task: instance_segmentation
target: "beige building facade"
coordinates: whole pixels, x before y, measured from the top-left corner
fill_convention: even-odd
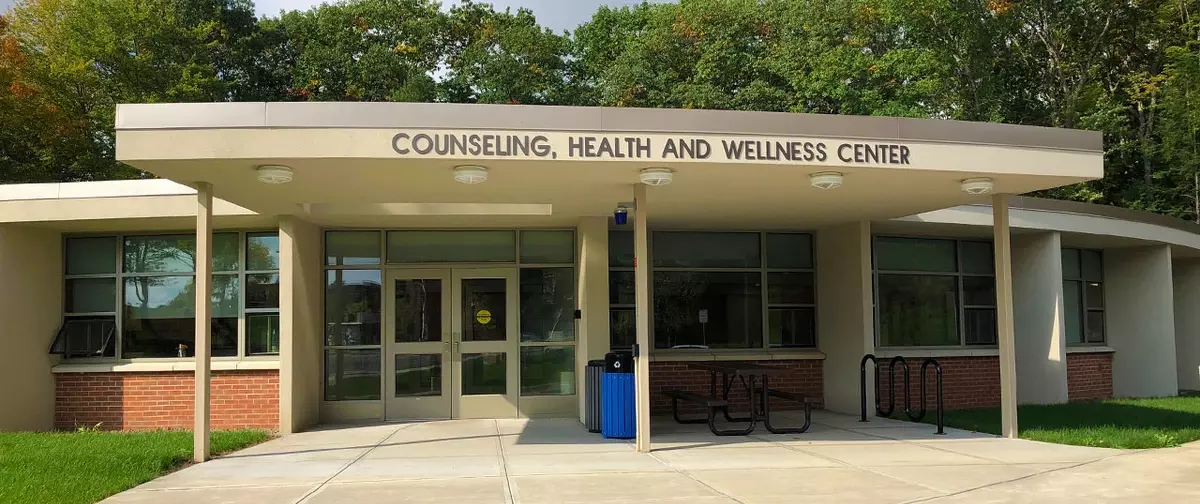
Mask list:
[[[1200,227],[1159,216],[1101,206],[1011,196],[1103,177],[1103,149],[1097,132],[930,120],[736,112],[430,104],[226,103],[125,105],[117,109],[117,158],[160,179],[0,186],[0,276],[7,285],[0,373],[27,386],[1,391],[0,430],[40,430],[98,424],[105,428],[195,428],[255,426],[293,433],[321,423],[476,417],[583,416],[585,367],[616,348],[637,354],[639,419],[666,411],[662,389],[695,386],[694,360],[767,361],[796,370],[782,385],[833,411],[859,412],[859,363],[865,354],[939,359],[945,369],[948,407],[998,406],[1015,416],[1015,405],[1126,396],[1162,396],[1200,387],[1200,324],[1186,307],[1200,295]],[[211,357],[196,357],[197,330],[208,335]]]

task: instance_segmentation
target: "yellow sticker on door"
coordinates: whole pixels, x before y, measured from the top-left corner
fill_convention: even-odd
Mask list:
[[[490,323],[492,319],[492,315],[490,311],[485,309],[480,309],[475,315],[477,322],[481,324],[486,324]]]

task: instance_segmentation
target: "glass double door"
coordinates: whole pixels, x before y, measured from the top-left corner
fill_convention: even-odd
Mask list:
[[[517,415],[518,370],[517,277],[515,269],[490,269],[457,268],[432,270],[390,270],[385,278],[385,416],[387,420],[466,418],[511,418]]]

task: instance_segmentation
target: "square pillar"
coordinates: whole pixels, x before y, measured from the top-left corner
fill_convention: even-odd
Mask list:
[[[817,276],[825,280],[817,282],[819,350],[826,354],[823,366],[823,396],[825,409],[841,413],[858,415],[861,409],[860,364],[864,355],[874,352],[874,323],[870,225],[867,220],[819,230],[815,236]],[[874,403],[873,368],[868,367],[866,399],[870,417],[874,415]]]
[[[210,458],[210,420],[211,332],[212,230],[212,209],[213,201],[211,184],[204,182],[196,182],[197,198],[195,268],[195,330],[194,353],[195,364],[194,447],[194,460],[201,463]]]
[[[650,353],[652,346],[650,335],[652,316],[652,308],[650,299],[649,255],[647,217],[647,186],[642,183],[634,186],[635,206],[634,240],[635,244],[635,279],[636,345],[635,349],[636,413],[636,447],[638,452],[647,452],[651,451],[650,434]]]
[[[318,226],[293,216],[284,216],[280,223],[280,388],[280,432],[284,434],[298,432],[318,423],[321,403],[322,361],[323,354],[322,295],[324,288],[321,232]]]
[[[1174,313],[1178,387],[1182,390],[1200,391],[1200,310],[1196,310],[1200,305],[1200,260],[1175,260],[1172,265],[1174,298]]]
[[[1016,376],[1012,266],[1009,221],[1009,196],[1005,194],[996,194],[993,199],[995,282],[997,301],[997,320],[1001,391],[1002,435],[1007,438],[1016,438],[1018,434],[1017,417],[1017,389]]]
[[[1013,238],[1012,245],[1014,331],[1017,375],[1021,377],[1017,384],[1017,401],[1022,404],[1057,404],[1068,402],[1067,372],[1061,241],[1059,233],[1052,232],[1021,235]]]
[[[586,379],[586,366],[588,361],[601,359],[610,350],[608,252],[608,217],[582,217],[576,230],[579,247],[577,261],[578,266],[577,299],[581,314],[577,334],[577,376],[582,380]],[[586,389],[581,381],[579,388],[579,415],[581,423],[586,421]]]
[[[0,390],[0,425],[0,431],[48,431],[55,427],[55,378],[50,369],[61,360],[59,356],[47,353],[63,320],[63,239],[58,231],[7,224],[0,226],[0,286],[0,320],[5,325],[0,332],[0,342],[5,350],[0,353],[0,383],[6,384]]]
[[[1113,394],[1117,397],[1148,397],[1177,395],[1179,390],[1176,364],[1174,298],[1170,247],[1165,245],[1146,247],[1105,249],[1103,258],[1106,338],[1108,345],[1113,348]],[[1187,310],[1195,310],[1195,306],[1188,306]]]

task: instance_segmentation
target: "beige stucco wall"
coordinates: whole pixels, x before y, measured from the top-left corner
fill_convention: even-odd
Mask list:
[[[14,226],[0,226],[0,334],[0,383],[5,384],[0,390],[0,431],[21,430],[50,430],[53,426],[55,391],[51,368],[58,358],[47,354],[61,320],[62,308],[62,237],[58,232]]]
[[[580,219],[577,229],[578,255],[578,305],[581,311],[581,318],[577,326],[577,387],[579,403],[579,419],[585,422],[586,408],[586,365],[589,360],[602,359],[610,349],[608,274],[608,236],[607,217],[585,217]]]
[[[1108,345],[1116,350],[1113,359],[1113,392],[1116,397],[1174,396],[1179,392],[1176,371],[1174,307],[1170,248],[1161,246],[1109,249],[1104,250],[1104,288]]]
[[[816,242],[818,342],[819,348],[826,355],[823,367],[824,379],[824,402],[827,410],[857,415],[860,411],[860,361],[865,354],[873,352],[874,344],[870,250],[870,223],[864,221],[819,230],[815,237]],[[874,403],[872,386],[868,386],[868,404]],[[869,368],[867,379],[871,380],[873,376]]]
[[[1172,263],[1174,302],[1176,358],[1179,388],[1183,390],[1200,390],[1200,260],[1177,260]]]
[[[1018,402],[1024,404],[1052,404],[1068,402],[1064,308],[1062,282],[1061,247],[1060,234],[1051,232],[1013,236],[1012,242],[1013,290],[1017,394]]]
[[[317,424],[319,420],[321,395],[322,319],[321,294],[323,290],[320,228],[296,217],[285,217],[280,224],[280,310],[281,316],[280,333],[280,430],[285,433],[296,432]]]

